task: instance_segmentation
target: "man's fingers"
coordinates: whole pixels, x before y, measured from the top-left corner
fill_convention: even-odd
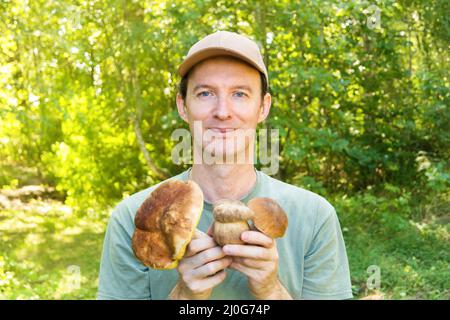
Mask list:
[[[239,263],[233,261],[230,265],[229,268],[240,272],[249,277],[249,278],[253,278],[255,274],[255,270],[251,268],[245,266]]]
[[[186,258],[184,262],[188,265],[190,269],[194,269],[199,267],[209,262],[223,258],[225,255],[221,247],[214,245],[215,246],[211,248],[211,247],[196,254],[192,256]]]
[[[224,257],[224,258],[210,262],[194,270],[194,274],[196,277],[203,278],[211,276],[226,268],[231,264],[233,260],[229,257]]]
[[[198,297],[206,295],[209,296],[210,294],[209,292],[216,286],[222,282],[223,282],[226,277],[226,271],[222,270],[211,276],[203,278],[191,278],[187,277],[184,281],[184,286],[192,293]],[[204,299],[208,297],[201,298],[199,299]]]
[[[198,229],[195,229],[194,235],[193,237],[194,239],[198,239],[208,237],[208,235],[202,231]]]
[[[246,231],[241,234],[241,240],[249,244],[257,245],[262,246],[266,248],[271,248],[275,244],[275,240],[260,232],[256,231]]]
[[[214,241],[215,240],[204,233],[200,234],[199,232],[199,238],[196,238],[192,240],[191,241],[187,248],[185,255],[185,257],[190,257],[200,252],[213,247],[217,246],[217,243]]]
[[[233,264],[239,264],[246,267],[254,269],[264,270],[268,268],[272,263],[273,262],[262,260],[258,260],[254,259],[237,257],[233,257]]]
[[[205,290],[212,289],[225,280],[226,276],[226,272],[223,270],[211,276],[198,281],[198,285],[200,290]]]
[[[225,254],[227,255],[239,257],[256,259],[263,260],[274,260],[273,254],[270,250],[262,247],[250,245],[225,245],[222,249]]]
[[[210,226],[207,231],[207,235],[210,235],[208,236],[213,237],[213,230],[212,232],[214,223],[214,221]]]
[[[194,267],[197,267],[203,265],[209,262],[223,258],[225,255],[221,247],[217,246],[216,247],[208,249],[199,253],[196,258],[198,258],[198,265]]]

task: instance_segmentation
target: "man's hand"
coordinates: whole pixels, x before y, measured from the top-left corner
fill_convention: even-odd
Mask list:
[[[208,235],[197,230],[193,240],[191,241],[183,258],[179,263],[177,269],[179,273],[179,280],[176,286],[168,298],[175,299],[208,299],[212,292],[212,289],[223,281],[226,276],[224,269],[228,267],[232,261],[231,257],[226,257],[221,247]]]
[[[233,256],[233,261],[229,268],[240,271],[248,277],[248,281],[250,292],[258,299],[293,299],[282,285],[278,279],[278,253],[275,240],[260,232],[254,231],[246,231],[241,234],[241,239],[247,244],[243,245],[225,245],[223,248],[224,253],[229,256]]]

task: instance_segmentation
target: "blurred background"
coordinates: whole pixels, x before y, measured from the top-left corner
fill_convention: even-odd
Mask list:
[[[325,197],[337,208],[348,253],[355,298],[392,299],[450,299],[449,236],[450,209],[449,50],[450,41],[449,4],[447,0],[415,1],[235,1],[136,1],[0,0],[0,299],[94,299],[97,291],[99,264],[105,228],[112,208],[123,198],[188,168],[171,162],[171,149],[177,142],[169,139],[173,129],[186,128],[176,113],[175,99],[179,78],[175,70],[191,45],[207,34],[220,30],[241,32],[255,39],[260,46],[269,70],[273,103],[270,118],[263,127],[280,129],[280,171],[273,177],[313,191]]]

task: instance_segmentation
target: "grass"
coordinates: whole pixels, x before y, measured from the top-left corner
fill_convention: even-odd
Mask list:
[[[411,199],[377,197],[371,194],[363,194],[352,198],[336,200],[336,206],[343,229],[350,265],[354,295],[359,298],[369,295],[376,295],[386,299],[450,299],[450,282],[449,223],[444,217],[448,216],[448,202],[443,211],[435,212],[419,219],[412,219]],[[380,271],[380,287],[376,289],[371,289],[369,277],[374,274],[368,271],[369,266],[377,266]]]
[[[363,194],[352,198],[336,197],[331,201],[337,209],[346,243],[352,277],[353,291],[356,298],[371,297],[387,299],[450,299],[449,239],[448,206],[440,207],[439,212],[430,213],[415,220],[407,217],[412,215],[410,198],[399,196],[393,199],[389,199],[368,194]],[[50,199],[18,198],[14,199],[6,197],[0,193],[0,299],[95,299],[98,282],[98,271],[103,239],[107,221],[107,213],[96,213],[75,214],[70,208],[55,200]],[[372,289],[366,285],[371,274],[367,272],[368,266],[377,266],[380,271],[380,288]]]
[[[101,250],[106,222],[87,216],[81,217],[73,213],[69,208],[54,200],[32,200],[26,203],[20,201],[15,203],[7,209],[3,208],[0,213],[0,299],[94,299],[98,283],[97,279]]]

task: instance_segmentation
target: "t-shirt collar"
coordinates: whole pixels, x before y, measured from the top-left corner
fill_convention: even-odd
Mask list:
[[[256,182],[248,193],[239,199],[242,202],[246,204],[246,203],[257,195],[261,185],[261,172],[254,168],[256,175]],[[192,169],[192,167],[191,167],[185,171],[181,174],[181,180],[186,182],[189,178],[190,173]],[[212,207],[213,207],[211,203],[205,200],[204,201],[204,209],[209,210],[207,211],[212,211]]]

